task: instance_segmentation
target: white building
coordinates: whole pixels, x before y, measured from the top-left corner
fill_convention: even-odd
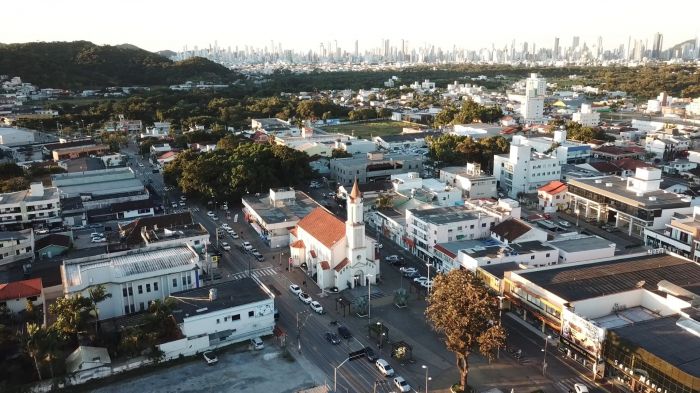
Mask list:
[[[0,231],[0,266],[7,265],[16,262],[29,259],[34,259],[34,234],[32,229],[26,229],[28,230],[16,231]]]
[[[410,173],[392,175],[391,179],[394,191],[400,194],[416,198],[425,202],[440,206],[453,206],[462,204],[462,191],[458,188],[446,184],[436,179],[422,179],[417,172],[408,172]]]
[[[316,275],[316,281],[321,289],[327,289],[333,287],[343,289],[375,283],[380,270],[379,260],[375,254],[375,241],[365,235],[364,211],[363,202],[356,180],[352,190],[347,199],[347,220],[345,224],[331,213],[322,207],[318,207],[301,220],[290,234],[290,249],[291,259],[295,265],[306,269],[308,274],[312,277]]]
[[[561,168],[560,161],[557,157],[540,153],[533,152],[533,148],[521,143],[520,136],[514,136],[510,148],[509,154],[497,155],[494,156],[494,176],[499,182],[499,186],[510,198],[516,198],[519,193],[534,193],[540,187],[554,180],[559,180],[561,175]]]
[[[146,127],[146,131],[140,134],[141,138],[153,137],[160,138],[168,137],[170,132],[171,126],[170,122],[154,122],[153,127]]]
[[[686,107],[686,113],[691,116],[700,116],[700,98],[695,98]]]
[[[467,240],[485,238],[489,236],[491,230],[499,221],[498,217],[461,207],[451,206],[420,210],[412,209],[406,211],[406,220],[407,236],[410,240],[409,244],[412,252],[424,260],[431,260],[434,256],[434,248],[436,244],[462,240]]]
[[[246,278],[224,282],[210,286],[198,288],[180,292],[171,296],[176,302],[172,314],[178,323],[185,340],[194,340],[200,337],[208,337],[208,347],[225,345],[243,341],[256,337],[268,336],[272,334],[275,325],[274,316],[275,307],[274,302],[274,295],[262,284],[253,278]]]
[[[572,116],[572,120],[584,126],[593,127],[597,126],[600,121],[600,114],[596,111],[592,111],[590,104],[582,104],[580,111],[573,114]]]
[[[60,212],[59,193],[56,187],[45,188],[41,182],[30,184],[30,189],[11,193],[0,194],[0,225],[39,223],[47,224],[61,222]]]
[[[290,230],[302,219],[320,205],[305,193],[291,188],[270,189],[269,195],[247,195],[242,198],[244,217],[268,245],[273,248],[287,246],[290,240]]]
[[[588,235],[582,235],[576,234],[572,236],[563,236],[557,239],[548,242],[549,245],[558,250],[558,263],[571,263],[595,260],[605,258],[609,258],[615,255],[616,244],[598,236]]]
[[[90,287],[103,284],[111,297],[98,304],[99,316],[101,320],[147,310],[150,303],[157,299],[163,300],[174,293],[199,287],[200,283],[198,274],[200,261],[197,251],[186,245],[159,249],[147,248],[66,260],[61,267],[61,274],[65,295],[70,296],[80,293],[84,296],[88,296],[87,291]]]
[[[519,243],[533,241],[538,241],[543,242],[547,241],[547,232],[537,228],[519,219],[513,218],[504,221],[492,228],[491,233],[491,237],[503,244],[508,245],[515,243]]]
[[[544,121],[544,117],[543,113],[544,109],[544,97],[535,95],[533,90],[528,91],[520,107],[521,114],[524,122],[529,124],[536,123],[541,123]]]
[[[0,305],[6,306],[9,311],[15,314],[20,312],[26,309],[27,302],[30,301],[36,306],[42,306],[44,303],[44,294],[42,280],[40,277],[26,280],[16,281],[0,284]]]
[[[337,140],[335,143],[335,148],[343,150],[351,154],[366,154],[377,150],[377,146],[375,142],[369,140],[363,139],[351,139],[347,140]]]
[[[533,90],[537,96],[546,96],[546,90],[547,86],[546,79],[537,73],[531,73],[529,78],[526,79],[525,88],[526,93]]]
[[[497,182],[495,177],[484,174],[481,170],[480,164],[469,163],[464,167],[445,167],[440,170],[440,181],[458,188],[462,191],[462,196],[467,199],[493,198],[497,196]]]

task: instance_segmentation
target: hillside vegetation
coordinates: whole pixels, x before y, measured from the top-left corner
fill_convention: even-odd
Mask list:
[[[203,58],[192,58],[184,61],[174,62],[157,54],[127,44],[116,46],[99,46],[87,41],[75,41],[73,42],[45,42],[14,44],[0,44],[0,74],[19,76],[25,81],[43,87],[78,89],[138,85],[144,86],[165,85],[183,82],[187,80],[203,80],[213,82],[229,82],[237,79],[237,74],[227,68]]]

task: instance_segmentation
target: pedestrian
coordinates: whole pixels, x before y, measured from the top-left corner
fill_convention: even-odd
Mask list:
[[[306,280],[303,280],[303,286],[306,287]]]

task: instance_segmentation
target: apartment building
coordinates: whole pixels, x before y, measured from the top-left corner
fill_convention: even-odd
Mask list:
[[[0,231],[0,266],[8,265],[17,262],[32,259],[34,258],[34,234],[32,229],[26,229],[28,230],[16,231]]]
[[[509,154],[494,155],[494,177],[499,181],[499,186],[510,198],[517,198],[519,194],[535,193],[538,188],[554,180],[560,180],[561,174],[561,167],[560,160],[552,155],[534,152],[532,147],[522,143],[520,136],[514,136],[510,148]]]
[[[59,193],[57,187],[44,187],[41,182],[31,184],[29,190],[0,194],[0,225],[6,228],[10,226],[24,226],[31,224],[49,225],[61,221],[60,212],[60,208]]]
[[[462,196],[466,199],[495,198],[497,195],[497,181],[495,177],[487,175],[481,171],[481,164],[474,163],[470,163],[463,167],[446,167],[441,169],[439,177],[440,181],[458,188],[462,191]]]

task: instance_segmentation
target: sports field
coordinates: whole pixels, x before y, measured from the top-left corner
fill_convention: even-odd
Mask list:
[[[375,136],[394,135],[401,134],[403,128],[406,127],[417,128],[416,124],[404,122],[392,121],[377,121],[379,122],[359,123],[322,127],[323,130],[329,133],[341,133],[355,136],[362,139],[369,139]]]

